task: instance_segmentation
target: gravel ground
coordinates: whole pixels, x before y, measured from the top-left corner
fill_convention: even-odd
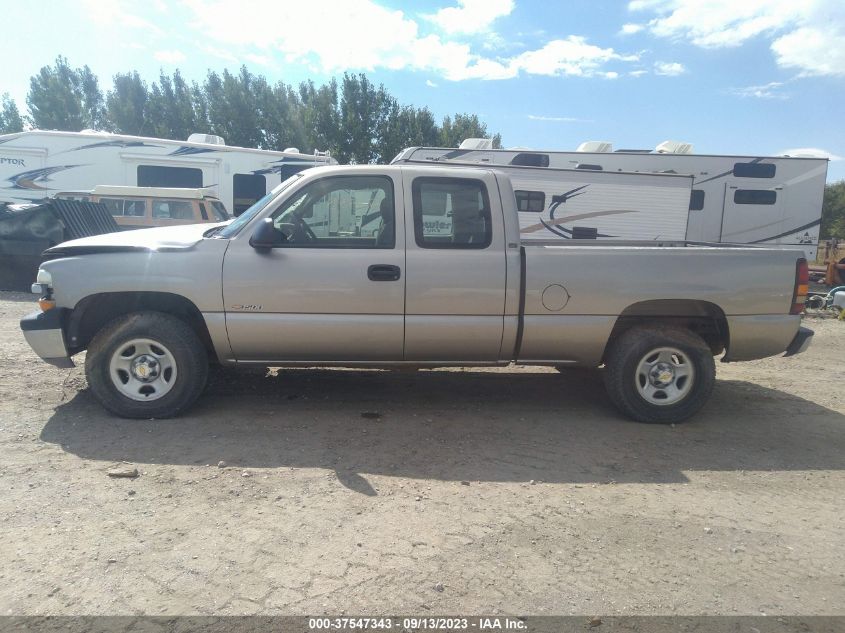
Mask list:
[[[306,370],[216,376],[200,404],[179,420],[130,422],[108,416],[91,398],[81,369],[58,370],[41,363],[26,345],[16,323],[34,305],[29,295],[3,292],[0,301],[0,614],[398,614],[478,613],[557,614],[845,614],[845,323],[811,317],[816,341],[805,355],[718,367],[719,379],[710,405],[691,422],[673,427],[639,425],[619,418],[590,374],[563,375],[543,368],[409,372]],[[137,478],[112,478],[109,469],[138,468]]]

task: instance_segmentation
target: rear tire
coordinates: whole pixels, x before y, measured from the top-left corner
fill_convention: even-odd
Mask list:
[[[208,357],[203,344],[190,326],[174,316],[158,312],[139,312],[118,317],[97,333],[88,348],[85,365],[86,376],[92,392],[104,407],[116,415],[126,418],[169,418],[177,415],[193,404],[202,392],[208,375]]]
[[[604,375],[606,389],[612,402],[622,413],[639,422],[664,424],[678,423],[691,417],[703,407],[712,392],[715,381],[715,362],[711,351],[703,339],[691,331],[674,327],[636,327],[627,331],[612,343],[606,358]]]

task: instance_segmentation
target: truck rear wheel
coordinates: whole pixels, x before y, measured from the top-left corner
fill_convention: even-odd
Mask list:
[[[715,363],[709,346],[695,333],[677,327],[636,327],[627,331],[612,343],[606,358],[605,385],[611,401],[624,414],[640,422],[665,424],[681,422],[695,414],[704,406],[712,391],[715,381]]]
[[[176,317],[161,312],[139,312],[122,316],[109,323],[95,336],[88,348],[85,365],[86,376],[92,392],[105,408],[119,416],[127,418],[165,418],[175,416],[194,403],[202,392],[207,378],[208,360],[204,346],[190,326]]]

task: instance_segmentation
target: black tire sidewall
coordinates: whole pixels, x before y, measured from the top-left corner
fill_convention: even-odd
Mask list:
[[[185,322],[169,314],[154,312],[140,312],[119,317],[105,326],[94,338],[88,348],[85,365],[86,376],[91,390],[104,407],[118,416],[129,418],[166,418],[176,415],[192,404],[201,393],[207,379],[208,365],[207,355],[201,341]],[[109,368],[112,356],[121,345],[134,338],[146,338],[158,342],[169,350],[173,356],[177,367],[176,380],[170,391],[159,399],[147,402],[133,400],[120,393],[111,380]]]
[[[715,363],[711,352],[705,342],[694,333],[684,330],[671,328],[650,330],[638,328],[625,333],[616,343],[609,357],[605,374],[607,390],[614,404],[627,415],[640,422],[660,424],[666,424],[682,422],[698,412],[704,405],[712,392],[715,381]],[[635,385],[635,377],[639,362],[651,351],[661,347],[674,347],[684,353],[694,367],[693,383],[690,390],[682,400],[670,405],[657,405],[650,403],[641,396]]]

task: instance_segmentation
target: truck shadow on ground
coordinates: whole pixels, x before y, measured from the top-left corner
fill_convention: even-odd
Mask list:
[[[741,471],[845,470],[845,416],[795,396],[744,381],[719,381],[710,403],[695,419],[674,427],[633,423],[622,418],[608,403],[600,380],[588,372],[562,376],[556,373],[461,371],[376,371],[283,369],[275,376],[236,373],[214,378],[200,402],[185,416],[172,420],[122,420],[104,412],[86,389],[55,409],[40,438],[84,459],[143,464],[202,465],[225,461],[229,466],[245,468],[314,467],[334,470],[342,484],[364,494],[376,494],[364,477],[368,474],[439,480],[523,482],[530,480],[573,483],[614,482],[665,483],[686,481],[685,470]]]

